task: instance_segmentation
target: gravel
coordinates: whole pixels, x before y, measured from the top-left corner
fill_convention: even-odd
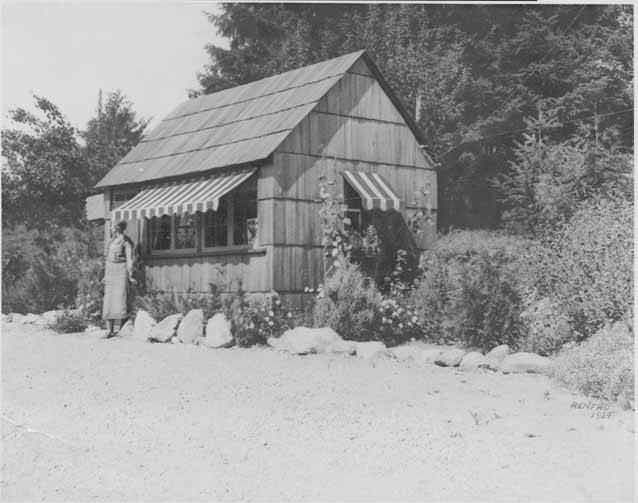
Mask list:
[[[58,335],[41,328],[8,323],[2,325],[2,500],[123,501],[267,500],[272,501],[411,501],[632,501],[634,486],[633,415],[560,390],[544,376],[473,373],[385,357],[371,361],[336,355],[291,356],[266,348],[213,350],[191,345],[155,344],[120,338],[105,340],[89,334]]]

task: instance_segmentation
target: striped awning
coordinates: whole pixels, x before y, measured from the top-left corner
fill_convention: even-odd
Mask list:
[[[113,220],[126,220],[136,218],[148,218],[165,215],[191,213],[199,211],[217,210],[220,198],[237,187],[251,176],[255,172],[256,168],[252,170],[237,172],[220,176],[209,177],[187,182],[163,184],[145,189],[121,206],[113,210],[111,214]]]
[[[400,210],[401,205],[401,201],[385,180],[378,173],[370,173],[347,171],[342,172],[345,179],[359,195],[361,198],[365,209],[375,209],[387,210],[391,209]]]

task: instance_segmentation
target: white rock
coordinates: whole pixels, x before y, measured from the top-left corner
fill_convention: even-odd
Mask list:
[[[133,335],[134,339],[146,341],[150,336],[152,329],[156,326],[157,322],[153,319],[149,313],[143,310],[139,310],[135,317]]]
[[[47,326],[51,326],[56,324],[58,320],[58,319],[63,313],[63,311],[59,310],[53,310],[45,312],[41,315],[41,316],[45,325]]]
[[[160,322],[152,328],[149,338],[151,341],[164,343],[170,341],[176,334],[176,329],[183,317],[182,313],[177,313],[166,317]]]
[[[234,343],[234,339],[231,330],[231,325],[223,313],[217,313],[207,321],[205,333],[205,338],[200,342],[204,345],[213,348],[223,348],[232,346]]]
[[[194,309],[189,311],[183,319],[180,324],[177,331],[177,338],[180,342],[190,344],[197,343],[199,339],[203,337],[204,325],[204,315],[202,309]]]
[[[8,323],[12,322],[12,313],[8,313],[10,314],[2,314],[1,317],[1,321],[4,323]]]
[[[24,321],[23,321],[26,317],[25,315],[18,313],[11,313],[9,316],[11,317],[11,321],[14,323],[24,323]]]
[[[487,360],[483,354],[477,351],[473,351],[466,354],[461,361],[459,365],[459,369],[466,371],[473,371],[482,368],[488,368],[489,366]]]
[[[548,357],[544,357],[534,353],[522,352],[506,356],[499,369],[504,373],[535,373],[544,374],[548,373],[551,367],[551,361]]]
[[[22,320],[21,322],[25,324],[41,324],[42,322],[42,318],[38,315],[32,313],[28,313]]]
[[[387,354],[387,350],[386,345],[379,341],[368,341],[366,342],[356,342],[356,355],[361,358],[370,359],[376,356],[381,355]]]
[[[340,338],[329,344],[326,348],[327,353],[355,355],[356,353],[356,343],[353,341],[344,340]]]
[[[459,365],[462,359],[466,353],[464,350],[457,348],[447,350],[443,351],[439,357],[435,359],[435,364],[440,366],[449,367],[455,367]]]
[[[507,355],[509,355],[511,351],[508,345],[502,344],[494,348],[485,355],[487,361],[490,368],[494,370],[498,370],[503,361]]]
[[[435,361],[440,358],[444,351],[443,349],[425,349],[421,351],[417,359],[420,363],[427,364],[434,364]]]
[[[88,325],[83,332],[88,333],[96,332],[102,330],[99,326],[93,325]]]
[[[124,325],[123,325],[119,331],[118,335],[122,337],[131,337],[134,335],[135,331],[133,322],[131,320],[127,320]]]
[[[297,327],[296,328],[287,330],[278,338],[274,337],[268,338],[268,344],[277,349],[295,354],[303,354],[326,353],[331,350],[341,350],[346,349],[343,339],[332,329],[328,327],[317,328]]]
[[[399,345],[388,350],[388,352],[391,356],[400,361],[413,360],[418,361],[422,361],[422,354],[424,350],[420,347],[410,344]]]

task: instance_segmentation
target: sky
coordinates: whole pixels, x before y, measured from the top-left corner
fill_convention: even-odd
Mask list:
[[[140,117],[152,119],[155,124],[181,102],[187,100],[187,89],[198,88],[196,75],[209,60],[203,46],[210,42],[227,48],[227,41],[216,34],[214,27],[202,12],[219,12],[220,6],[211,2],[79,2],[21,2],[2,2],[2,123],[7,124],[7,111],[18,106],[32,110],[32,92],[46,97],[58,106],[74,126],[82,129],[95,113],[99,89],[105,93],[119,89],[132,101],[135,110]]]

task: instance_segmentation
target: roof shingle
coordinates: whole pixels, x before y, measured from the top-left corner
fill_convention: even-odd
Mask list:
[[[263,160],[269,156],[354,63],[364,54],[362,50],[339,57],[190,100],[179,105],[97,184],[98,188],[195,174],[213,169]]]

